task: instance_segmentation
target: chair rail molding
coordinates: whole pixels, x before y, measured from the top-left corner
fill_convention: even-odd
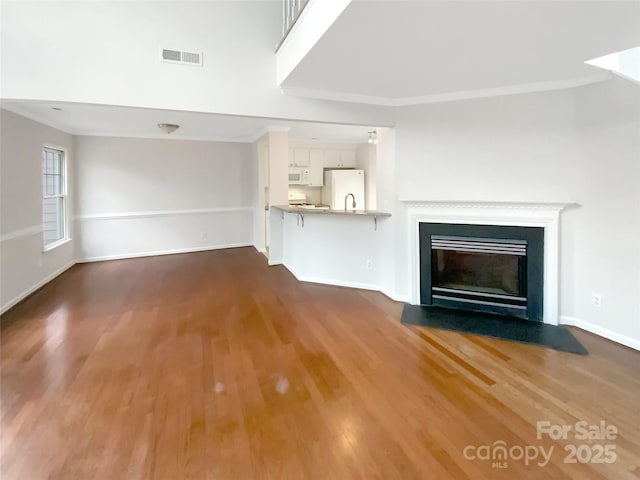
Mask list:
[[[189,215],[214,214],[221,213],[246,212],[253,212],[256,208],[252,206],[243,206],[239,207],[221,207],[198,209],[167,210],[147,211],[112,212],[108,213],[82,214],[74,216],[74,220],[85,221],[101,220],[124,219],[129,219],[170,216]]]
[[[0,236],[0,242],[4,242],[6,241],[13,240],[43,233],[43,226],[40,224],[28,227],[16,230]]]

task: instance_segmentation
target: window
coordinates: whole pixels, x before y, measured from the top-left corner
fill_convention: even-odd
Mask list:
[[[45,147],[42,154],[43,170],[43,228],[44,244],[45,250],[50,249],[67,239],[66,218],[66,204],[67,198],[66,183],[65,152],[57,149]]]

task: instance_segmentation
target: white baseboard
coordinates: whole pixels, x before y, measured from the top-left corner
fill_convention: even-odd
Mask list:
[[[296,279],[302,282],[323,284],[337,286],[360,289],[369,290],[379,291],[379,287],[376,285],[355,282],[351,282],[339,280],[316,277],[308,276],[299,274],[292,268],[285,263],[283,265],[293,274]]]
[[[400,295],[395,294],[381,288],[377,285],[331,279],[302,275],[298,273],[287,264],[283,264],[294,276],[298,281],[343,287],[367,290],[373,291],[377,291],[395,301],[402,302],[408,302],[408,296]]]
[[[250,243],[236,243],[238,244],[215,245],[200,247],[196,247],[176,249],[156,251],[151,251],[126,254],[109,255],[105,256],[89,257],[77,260],[78,263],[84,263],[135,258],[142,257],[177,254],[214,250],[233,248],[246,247],[254,246]]]
[[[400,295],[394,292],[389,291],[385,289],[378,290],[386,296],[395,301],[405,303],[411,303],[411,300],[410,295]]]
[[[560,324],[574,326],[621,344],[636,350],[640,350],[640,341],[624,335],[619,334],[595,324],[573,317],[560,315],[559,321]]]
[[[57,277],[73,266],[76,262],[72,261],[61,268],[57,270],[23,292],[13,299],[8,302],[0,308],[0,314],[4,314],[8,310],[43,286]]]
[[[263,247],[264,248],[260,248],[255,244],[251,245],[256,249],[257,252],[261,253],[266,254],[267,250],[267,249]]]

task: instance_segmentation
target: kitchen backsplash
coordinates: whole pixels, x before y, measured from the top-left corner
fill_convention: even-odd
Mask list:
[[[294,186],[289,186],[289,193],[304,193],[307,198],[307,203],[314,204],[320,204],[322,196],[322,187]]]

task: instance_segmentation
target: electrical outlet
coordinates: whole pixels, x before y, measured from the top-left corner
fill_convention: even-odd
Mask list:
[[[368,269],[372,269],[373,267],[373,261],[370,259],[369,258],[366,262],[366,268]]]
[[[207,233],[205,232],[201,232],[201,237],[202,239],[206,239],[207,237]]]
[[[602,295],[599,293],[592,293],[591,296],[591,304],[596,307],[601,307],[602,305]]]

